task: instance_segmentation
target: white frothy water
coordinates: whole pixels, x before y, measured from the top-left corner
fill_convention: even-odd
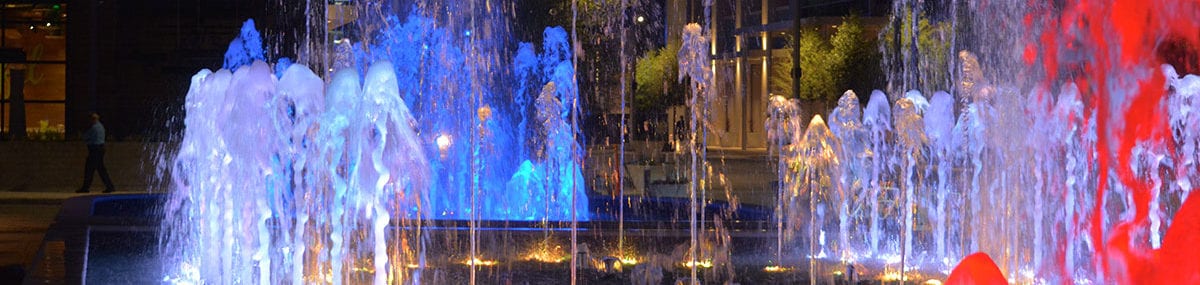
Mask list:
[[[529,53],[515,62],[521,93],[528,83],[543,87],[539,94],[515,93],[516,103],[501,98],[467,101],[455,91],[477,87],[462,60],[466,57],[444,30],[431,27],[430,19],[414,16],[402,25],[398,23],[383,37],[425,29],[434,35],[382,39],[381,54],[351,53],[327,83],[304,65],[281,60],[274,69],[251,52],[247,57],[245,45],[256,41],[241,39],[231,53],[234,70],[202,71],[194,76],[186,101],[186,129],[172,160],[171,194],[163,227],[165,280],[174,283],[262,283],[395,283],[419,281],[427,262],[428,233],[421,230],[435,219],[554,221],[588,220],[587,202],[578,155],[577,127],[568,121],[579,98],[562,28],[548,28],[543,54],[532,53],[532,44],[520,46]],[[251,23],[241,33],[256,37]],[[402,67],[390,64],[390,57],[406,62]],[[424,84],[429,78],[440,78],[443,84]],[[434,256],[441,262],[455,262],[448,256]],[[360,61],[374,62],[364,68],[354,64]],[[528,122],[526,114],[533,114],[537,122]]]
[[[771,101],[771,119],[767,121],[770,140],[780,159],[780,247],[799,242],[808,248],[811,269],[818,275],[834,270],[817,268],[819,259],[835,259],[847,263],[876,262],[901,265],[906,270],[946,271],[965,255],[979,251],[990,253],[1019,282],[1054,279],[1055,272],[1038,269],[1060,265],[1056,258],[1061,247],[1072,280],[1103,280],[1090,239],[1073,233],[1086,233],[1095,200],[1096,166],[1094,155],[1097,130],[1074,84],[1064,84],[1056,94],[1039,88],[1019,97],[978,80],[965,94],[963,107],[955,119],[955,99],[947,92],[937,91],[928,102],[920,92],[909,91],[890,108],[883,92],[876,91],[864,110],[861,126],[856,120],[859,111],[855,94],[847,91],[832,112],[828,130],[817,115],[805,129],[799,129],[798,103],[774,96]],[[1194,169],[1196,159],[1196,102],[1193,98],[1200,89],[1200,76],[1175,76],[1173,68],[1166,66],[1169,117],[1177,147],[1173,152],[1159,144],[1140,143],[1132,152],[1134,173],[1152,183],[1149,229],[1144,238],[1147,245],[1156,248],[1191,182],[1200,179]],[[1132,214],[1132,200],[1116,195],[1109,203],[1105,217],[1126,217]],[[999,134],[998,130],[1013,130],[1015,124],[1025,130]],[[997,92],[1026,101],[998,98]],[[1109,195],[1127,192],[1116,188]]]

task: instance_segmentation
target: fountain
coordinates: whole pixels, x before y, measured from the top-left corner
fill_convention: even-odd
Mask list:
[[[346,61],[373,61],[361,76],[356,64],[337,69],[328,84],[305,66],[281,61],[272,67],[263,61],[261,41],[250,20],[227,52],[225,68],[215,72],[204,70],[194,76],[187,100],[187,130],[174,160],[173,192],[169,201],[166,244],[174,249],[170,281],[185,283],[218,282],[223,283],[258,282],[263,283],[333,281],[385,283],[412,278],[399,264],[424,264],[421,230],[427,220],[484,220],[561,222],[585,221],[589,219],[578,157],[577,127],[570,122],[577,96],[565,31],[548,27],[542,53],[536,54],[524,43],[516,64],[521,85],[512,98],[472,93],[492,90],[476,86],[475,69],[462,61],[469,59],[451,31],[434,27],[431,19],[412,16],[404,24],[390,17],[393,27],[373,49],[387,51],[384,55],[356,52]],[[525,82],[539,82],[540,93],[527,94]],[[399,37],[420,31],[430,34],[429,38]],[[415,66],[426,66],[422,72],[413,72]],[[405,228],[394,234],[390,226]],[[192,228],[177,231],[182,224]]]
[[[974,37],[1023,44],[1024,50],[980,45],[984,55],[959,50],[952,66],[958,68],[955,90],[934,92],[929,101],[917,90],[895,90],[893,97],[875,90],[862,113],[860,126],[856,94],[847,91],[831,114],[834,137],[809,135],[825,129],[818,115],[805,131],[795,127],[803,118],[773,115],[767,129],[784,132],[771,135],[780,148],[779,161],[802,161],[801,171],[783,172],[780,204],[807,199],[813,202],[797,216],[811,215],[811,221],[796,220],[788,213],[780,229],[790,233],[796,227],[820,227],[832,208],[852,230],[812,230],[811,265],[827,257],[828,240],[851,246],[833,261],[854,265],[885,264],[884,271],[897,271],[896,280],[905,280],[910,272],[950,272],[956,263],[975,251],[992,257],[1010,283],[1130,283],[1148,280],[1196,280],[1194,274],[1177,272],[1150,255],[1163,253],[1171,222],[1187,211],[1191,186],[1198,177],[1192,167],[1194,130],[1187,129],[1197,75],[1180,76],[1165,60],[1163,48],[1173,40],[1194,48],[1200,44],[1194,33],[1200,9],[1194,3],[1117,1],[1109,4],[1013,5],[1002,3],[970,3],[976,24],[1000,25]],[[892,87],[903,88],[930,87],[920,73],[916,48],[902,51]],[[842,147],[835,155],[785,151],[815,144]],[[896,17],[915,17],[922,6],[910,1],[898,1]],[[825,207],[828,194],[842,191],[850,198]],[[1177,230],[1180,240],[1195,239],[1193,230]],[[797,192],[795,186],[819,184],[819,189]],[[772,109],[787,114],[781,102],[773,99]],[[1024,21],[1011,20],[1013,15],[1024,16]],[[1146,266],[1162,266],[1169,269],[1153,270]],[[979,267],[978,257],[969,267]],[[1104,44],[1114,40],[1120,47]]]
[[[173,171],[161,234],[165,281],[173,283],[471,283],[482,281],[549,283],[607,278],[636,284],[732,282],[830,283],[849,280],[909,281],[947,277],[965,257],[968,267],[995,264],[1010,283],[1128,283],[1149,278],[1189,278],[1186,272],[1147,269],[1183,257],[1166,253],[1198,235],[1174,224],[1195,219],[1191,187],[1200,176],[1196,171],[1200,77],[1180,74],[1153,49],[1165,38],[1180,37],[1194,48],[1200,8],[1193,3],[1116,1],[1112,4],[1019,7],[951,1],[956,20],[960,5],[977,12],[1000,7],[1003,13],[976,15],[974,21],[1000,20],[1003,32],[1028,31],[1043,38],[1004,37],[1025,49],[980,48],[979,53],[950,50],[953,90],[928,90],[921,78],[916,50],[906,50],[890,90],[871,92],[864,106],[855,92],[846,91],[828,116],[802,117],[798,100],[777,96],[769,99],[766,126],[778,180],[775,206],[741,205],[727,188],[722,202],[715,195],[725,178],[707,157],[712,105],[716,102],[708,25],[690,24],[680,31],[679,78],[688,84],[688,130],[680,161],[686,161],[687,198],[626,197],[622,169],[615,198],[585,186],[584,140],[580,138],[580,91],[576,81],[575,30],[545,28],[541,46],[523,42],[512,48],[485,36],[506,37],[490,24],[445,23],[416,9],[405,19],[386,14],[370,38],[338,40],[328,64],[267,58],[252,20],[246,23],[218,71],[202,70],[193,77],[185,105],[187,127],[170,163]],[[1135,12],[1109,20],[1103,14],[1128,8]],[[896,1],[897,10],[919,8],[916,2]],[[1109,35],[1118,35],[1119,50],[1106,45]],[[1123,21],[1161,15],[1148,23]],[[625,167],[625,143],[622,137],[619,158]],[[1036,28],[1047,22],[1064,28]]]

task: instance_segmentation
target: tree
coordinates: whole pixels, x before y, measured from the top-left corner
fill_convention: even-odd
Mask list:
[[[668,106],[682,103],[681,89],[677,80],[678,68],[678,62],[677,55],[679,51],[679,44],[671,44],[652,52],[648,52],[637,60],[635,71],[635,78],[636,90],[634,98],[635,109],[647,111],[661,111]]]
[[[833,52],[828,42],[814,29],[804,29],[800,34],[800,38],[798,42],[800,51],[801,76],[800,81],[800,92],[797,97],[804,99],[824,99],[836,96],[838,86],[837,75],[842,68],[840,54]]]
[[[838,81],[842,84],[833,96],[840,96],[847,89],[853,90],[858,94],[868,94],[872,90],[882,88],[884,76],[880,64],[882,56],[878,48],[878,41],[876,35],[866,35],[860,20],[857,16],[849,16],[838,27],[838,32],[832,37],[831,42],[835,53],[840,54],[843,70]],[[860,98],[867,98],[867,96],[860,96]]]
[[[843,19],[832,35],[827,37],[821,34],[816,27],[808,27],[801,30],[798,41],[788,41],[799,45],[801,70],[800,94],[793,94],[794,97],[807,100],[836,100],[846,89],[852,89],[861,94],[878,87],[882,75],[878,64],[880,56],[874,38],[865,36],[860,20],[854,15]],[[771,65],[769,78],[772,94],[791,94],[793,81],[791,71],[793,65],[790,53],[783,56],[774,57]]]
[[[883,58],[888,59],[884,64],[889,72],[889,84],[895,88],[917,89],[927,93],[931,93],[938,90],[949,90],[953,87],[950,60],[954,55],[950,45],[954,30],[951,23],[942,21],[934,22],[924,15],[919,15],[915,26],[917,30],[916,39],[916,54],[913,54],[913,19],[911,9],[906,8],[902,11],[903,16],[892,21],[900,20],[899,42],[896,38],[895,25],[889,24],[881,33],[881,39],[883,43]],[[916,66],[907,66],[906,57],[915,57]],[[908,90],[890,90],[898,94]]]

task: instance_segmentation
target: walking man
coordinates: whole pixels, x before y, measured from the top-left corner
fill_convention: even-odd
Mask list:
[[[85,166],[85,173],[83,185],[76,193],[87,193],[92,183],[94,172],[98,171],[106,188],[102,193],[110,193],[116,191],[104,165],[105,141],[105,130],[99,119],[99,115],[93,112],[90,115],[92,122],[91,127],[84,133],[83,137],[84,141],[87,145],[88,153]]]

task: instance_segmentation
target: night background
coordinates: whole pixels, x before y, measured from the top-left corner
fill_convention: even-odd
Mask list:
[[[0,284],[283,283],[466,283],[599,284],[810,284],[963,284],[962,280],[1007,283],[1192,283],[1200,281],[1195,244],[1200,207],[1200,134],[1200,2],[1175,0],[1045,1],[893,0],[89,0],[0,0]]]

